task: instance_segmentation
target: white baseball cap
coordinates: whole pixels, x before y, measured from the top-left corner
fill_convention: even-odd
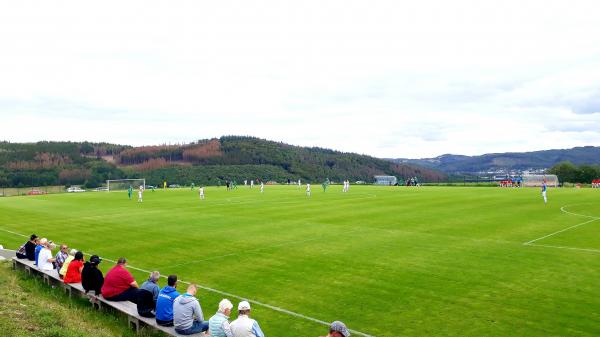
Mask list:
[[[246,301],[241,301],[238,306],[238,310],[251,310],[250,303]]]

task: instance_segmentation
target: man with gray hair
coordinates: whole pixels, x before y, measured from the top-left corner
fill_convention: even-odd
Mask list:
[[[241,301],[238,306],[238,318],[232,322],[230,326],[234,337],[265,337],[256,320],[249,318],[251,308],[249,302],[245,301]]]
[[[160,290],[158,284],[157,284],[160,277],[160,272],[156,271],[151,272],[147,281],[142,284],[138,293],[138,297],[137,306],[138,314],[144,317],[148,317],[152,318],[156,317],[153,311],[155,311],[157,298]]]
[[[218,310],[216,314],[212,316],[209,320],[209,330],[211,334],[211,337],[231,337],[233,336],[228,319],[229,319],[233,305],[228,299],[224,299],[220,301]]]

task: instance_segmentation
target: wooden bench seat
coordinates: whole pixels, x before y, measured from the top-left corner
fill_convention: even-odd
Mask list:
[[[155,318],[149,318],[140,316],[137,311],[137,307],[135,303],[128,301],[109,301],[102,297],[102,295],[87,294],[80,283],[65,284],[59,276],[57,270],[47,271],[43,271],[36,267],[33,262],[26,259],[19,259],[13,256],[13,269],[21,268],[27,271],[29,275],[34,275],[38,274],[42,276],[46,284],[50,285],[59,284],[64,288],[66,293],[71,297],[76,294],[82,297],[88,297],[94,307],[102,308],[103,306],[110,307],[124,314],[128,317],[128,322],[129,326],[139,332],[142,324],[146,325],[152,328],[163,332],[171,336],[183,336],[175,332],[175,328],[161,326],[156,323]],[[206,336],[203,332],[198,334],[188,335],[197,337]]]

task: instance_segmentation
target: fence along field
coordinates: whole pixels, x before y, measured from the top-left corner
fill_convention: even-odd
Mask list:
[[[574,335],[591,336],[600,334],[598,325],[600,256],[600,221],[593,221],[524,246],[530,241],[589,220],[573,214],[600,217],[599,195],[596,189],[549,189],[549,204],[544,206],[538,188],[515,189],[452,187],[381,187],[352,185],[349,193],[341,193],[341,186],[330,186],[326,192],[316,185],[310,198],[296,186],[266,186],[264,193],[241,186],[234,192],[212,186],[206,189],[206,199],[201,202],[195,189],[145,191],[143,204],[128,200],[126,192],[65,194],[0,198],[0,245],[16,248],[24,239],[12,233],[37,234],[113,260],[121,256],[128,257],[132,266],[145,270],[157,269],[164,275],[177,272],[181,279],[327,322],[339,319],[355,330],[373,336],[431,335],[440,336]],[[326,325],[256,304],[253,314],[268,336],[316,336],[325,334]],[[204,289],[199,295],[205,314],[212,314],[223,294]],[[139,282],[148,276],[143,272],[132,270]],[[113,265],[107,260],[100,265],[105,271]],[[581,250],[546,247],[541,245],[572,247]]]
[[[40,186],[36,187],[28,187],[16,188],[0,187],[0,197],[4,196],[8,197],[9,196],[15,196],[26,195],[33,191],[40,191],[46,194],[62,193],[66,192],[65,186]]]

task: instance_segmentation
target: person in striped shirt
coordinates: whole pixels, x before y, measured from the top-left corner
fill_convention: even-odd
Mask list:
[[[61,269],[65,261],[68,257],[69,255],[67,251],[68,248],[67,245],[62,244],[59,251],[56,255],[55,257],[56,269],[59,270]]]

